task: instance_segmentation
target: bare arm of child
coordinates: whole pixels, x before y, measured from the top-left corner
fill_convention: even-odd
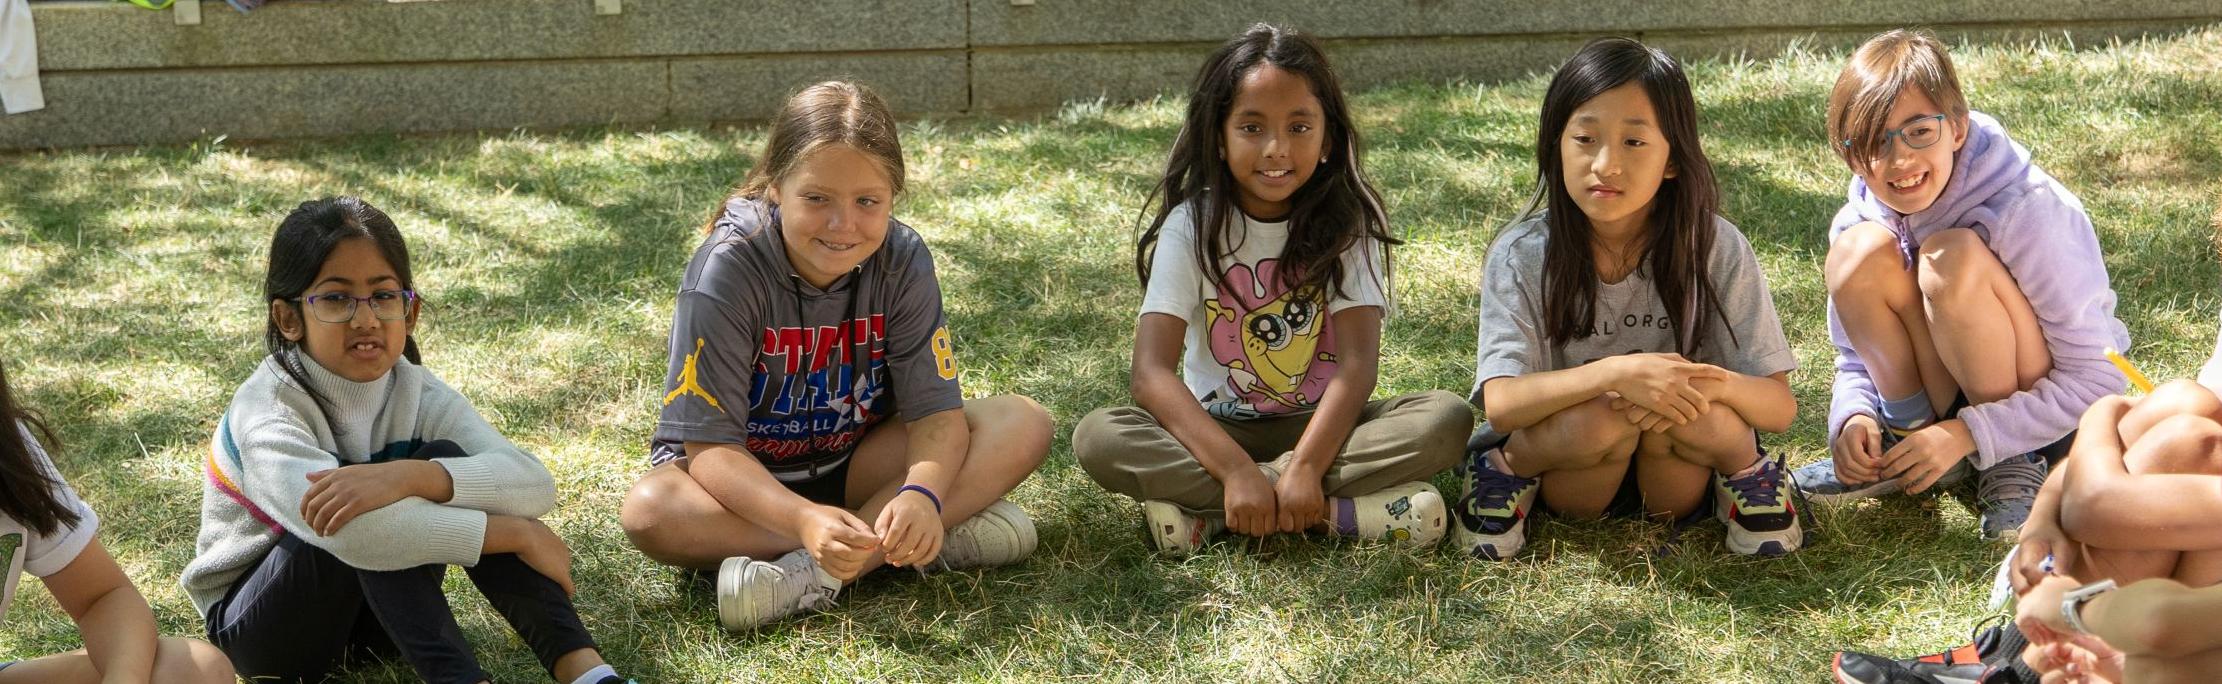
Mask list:
[[[737,445],[688,441],[684,446],[688,457],[687,473],[728,511],[759,526],[800,540],[804,548],[828,574],[845,581],[858,575],[879,541],[872,527],[844,508],[814,504],[781,484],[756,458]]]
[[[1160,313],[1142,314],[1136,332],[1131,375],[1131,390],[1137,405],[1152,415],[1224,488],[1227,529],[1250,536],[1263,536],[1276,530],[1276,494],[1272,485],[1240,446],[1207,414],[1175,372],[1188,323],[1177,316]]]
[[[2048,576],[2055,574],[2070,575],[2075,571],[2070,565],[2080,556],[2060,526],[2060,512],[2069,476],[2065,468],[2053,471],[2040,488],[2028,518],[2023,523],[2016,549],[2011,558],[2012,567],[2009,576],[2016,595],[2024,594]]]
[[[1763,432],[1777,433],[1786,431],[1796,415],[1796,399],[1789,389],[1786,371],[1765,377],[1743,375],[1724,370],[1724,379],[1699,378],[1692,381],[1693,385],[1714,403],[1733,411],[1748,425]],[[1635,405],[1625,399],[1614,399],[1611,405],[1612,410],[1621,412],[1631,423],[1648,432],[1663,432],[1675,424],[1661,415]]]
[[[955,475],[963,466],[971,435],[963,410],[958,408],[930,414],[907,424],[907,454],[909,458],[904,484],[919,485],[933,492],[944,493],[950,492]],[[873,527],[876,535],[881,539],[886,563],[899,567],[931,562],[941,550],[944,533],[941,516],[935,503],[914,490],[901,492],[884,506]]]
[[[1731,409],[1748,425],[1763,432],[1774,433],[1786,432],[1795,419],[1797,408],[1796,399],[1790,388],[1787,371],[1765,376],[1746,375],[1723,369],[1724,379],[1699,378],[1692,383],[1715,404]]]
[[[1276,485],[1279,531],[1296,533],[1324,519],[1325,503],[1321,482],[1357,423],[1357,418],[1376,388],[1382,309],[1375,306],[1358,306],[1332,312],[1329,317],[1336,336],[1336,369],[1295,447],[1290,472],[1284,473]]]
[[[1531,426],[1563,410],[1610,392],[1636,407],[1655,413],[1672,425],[1683,425],[1708,410],[1711,402],[1691,381],[1700,378],[1723,379],[1726,372],[1714,366],[1689,362],[1675,354],[1627,354],[1602,359],[1572,368],[1491,379],[1482,386],[1483,406],[1493,427],[1501,433],[1508,433]]]
[[[156,625],[151,607],[96,538],[89,543],[63,570],[43,579],[44,584],[77,625],[89,659],[105,681],[146,682],[151,675],[157,649]]]
[[[2222,611],[2222,586],[2192,588],[2170,579],[2158,578],[2137,582],[2088,600],[2080,614],[2085,626],[2115,649],[2131,656],[2154,656],[2166,658],[2181,658],[2201,652],[2222,649],[2222,630],[2213,629],[2212,616]]]
[[[2174,660],[2222,649],[2222,630],[2211,629],[2211,616],[2222,609],[2222,586],[2192,588],[2171,579],[2157,578],[2137,582],[2085,599],[2078,612],[2080,622],[2099,643],[2090,645],[2120,657]],[[2081,584],[2077,581],[2055,575],[2036,585],[2017,605],[2017,623],[2036,645],[2072,642],[2076,632],[2066,622],[2062,598]]]
[[[567,544],[551,529],[535,518],[489,515],[486,520],[482,552],[489,555],[506,553],[515,554],[530,567],[557,583],[568,596],[576,593],[570,573],[571,553]]]

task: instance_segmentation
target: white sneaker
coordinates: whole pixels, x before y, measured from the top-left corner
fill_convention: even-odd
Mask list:
[[[1163,556],[1182,557],[1196,553],[1210,537],[1224,531],[1224,520],[1209,519],[1188,514],[1173,503],[1160,500],[1150,500],[1143,503],[1144,522],[1147,536],[1154,549]]]
[[[1031,555],[1037,545],[1036,530],[1029,517],[1021,508],[1006,500],[999,500],[947,531],[942,549],[933,566],[941,570],[961,570],[1009,565],[1022,561]]]
[[[730,557],[722,563],[717,578],[717,607],[721,625],[731,631],[743,631],[808,610],[822,609],[831,605],[841,586],[840,582],[824,572],[807,552],[798,550],[784,555],[775,562],[756,561],[744,556]]]
[[[1329,498],[1329,505],[1333,508],[1334,532],[1341,536],[1384,540],[1425,547],[1439,541],[1447,531],[1447,507],[1438,490],[1429,483],[1416,481],[1388,487],[1372,493],[1352,498]]]

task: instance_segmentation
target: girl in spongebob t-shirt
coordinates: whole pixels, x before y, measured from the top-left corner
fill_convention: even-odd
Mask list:
[[[1072,436],[1076,459],[1101,486],[1140,500],[1149,540],[1160,553],[1186,556],[1221,528],[1252,536],[1313,531],[1431,544],[1446,532],[1444,501],[1426,479],[1454,463],[1474,418],[1463,400],[1440,390],[1373,401],[1392,238],[1378,196],[1361,174],[1358,139],[1335,75],[1315,40],[1294,31],[1262,24],[1231,40],[1206,60],[1160,187],[1154,216],[1136,249],[1144,294],[1133,353],[1132,388],[1136,405],[1099,409],[1083,419]]]

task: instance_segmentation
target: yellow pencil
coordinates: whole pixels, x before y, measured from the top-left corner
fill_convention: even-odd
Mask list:
[[[2115,349],[2108,347],[2103,350],[2107,358],[2126,375],[2134,387],[2148,394],[2154,392],[2154,386],[2148,378],[2143,374],[2127,359]]]

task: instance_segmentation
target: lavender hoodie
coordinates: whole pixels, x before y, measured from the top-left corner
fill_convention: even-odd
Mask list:
[[[2129,348],[2127,327],[2113,315],[2116,302],[2092,225],[2079,200],[2031,161],[2029,151],[2011,140],[1997,120],[1978,112],[1969,113],[1970,137],[1957,155],[1945,191],[1929,209],[1905,216],[1882,204],[1857,175],[1850,183],[1847,202],[1831,222],[1830,241],[1859,222],[1874,221],[1895,231],[1907,268],[1912,269],[1917,245],[1934,234],[1957,226],[1974,228],[2014,278],[2034,310],[2053,359],[2053,370],[2030,388],[2001,400],[1969,407],[1959,413],[1978,447],[1974,464],[1980,468],[2054,442],[2073,430],[2083,412],[2101,396],[2123,390],[2127,379],[2103,357],[2103,347]],[[1839,353],[1828,428],[1831,444],[1847,418],[1860,413],[1879,416],[1880,398],[1862,360],[1852,348],[1832,299],[1827,310],[1830,335]]]

